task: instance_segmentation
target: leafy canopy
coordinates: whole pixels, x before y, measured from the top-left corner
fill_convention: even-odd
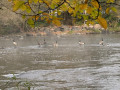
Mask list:
[[[8,1],[12,2],[13,6],[12,5],[12,10],[16,13],[22,15],[23,18],[27,20],[27,22],[30,26],[34,27],[35,22],[37,22],[39,20],[44,20],[49,23],[52,23],[60,27],[62,18],[57,17],[59,16],[63,13],[67,11],[72,17],[79,19],[83,18],[86,22],[87,20],[87,24],[94,24],[92,23],[97,22],[105,29],[107,29],[107,21],[103,18],[103,14],[109,14],[111,11],[116,12],[117,12],[116,8],[114,7],[113,6],[113,5],[117,5],[116,2],[116,0],[8,0]],[[105,9],[102,8],[104,7]]]

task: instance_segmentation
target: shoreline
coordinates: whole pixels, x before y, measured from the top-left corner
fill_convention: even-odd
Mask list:
[[[7,36],[16,36],[14,35],[18,36],[20,35],[29,36],[40,36],[55,35],[73,35],[71,34],[79,35],[94,34],[112,34],[117,33],[115,34],[120,34],[120,31],[105,30],[102,28],[97,29],[89,28],[78,26],[65,26],[67,25],[59,27],[53,26],[43,27],[39,27],[31,28],[29,31],[25,32],[24,31],[16,33],[1,35],[0,36],[0,37]]]

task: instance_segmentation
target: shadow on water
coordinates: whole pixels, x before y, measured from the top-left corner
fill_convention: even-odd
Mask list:
[[[26,80],[31,82],[35,84],[34,85],[30,87],[35,89],[33,90],[54,90],[58,89],[63,90],[79,90],[83,89],[87,90],[89,89],[94,90],[92,89],[99,90],[119,90],[120,88],[119,81],[120,83],[120,61],[119,63],[120,57],[120,44],[119,35],[109,34],[111,35],[83,35],[85,36],[80,35],[62,36],[58,39],[57,37],[58,47],[54,47],[53,45],[56,40],[55,36],[50,37],[46,37],[47,44],[45,47],[43,44],[39,47],[35,39],[39,40],[41,44],[43,41],[44,37],[26,37],[22,40],[17,40],[15,41],[19,44],[18,45],[15,49],[10,41],[12,40],[8,40],[0,39],[1,42],[3,42],[0,46],[4,46],[4,49],[0,49],[0,81],[0,89],[11,90],[15,90],[16,88],[13,83],[6,86],[5,85],[13,75],[14,74],[18,81],[26,81]],[[104,38],[105,45],[100,45],[98,44],[102,37],[103,38]],[[79,40],[85,41],[85,45],[79,45]]]

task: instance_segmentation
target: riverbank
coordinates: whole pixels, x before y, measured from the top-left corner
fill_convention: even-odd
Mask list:
[[[83,34],[102,34],[115,33],[119,33],[120,32],[120,28],[118,28],[114,30],[114,28],[109,29],[109,28],[106,30],[99,26],[97,26],[97,23],[95,27],[81,26],[69,26],[63,25],[60,27],[53,26],[55,27],[51,26],[45,27],[37,27],[30,30],[28,31],[30,32],[25,32],[27,36],[33,36],[48,35],[65,35],[76,34],[80,34],[78,35]]]
[[[14,32],[11,34],[6,34],[8,35],[5,34],[5,36],[6,36],[13,35],[14,36],[15,35],[19,35],[34,36],[40,36],[55,35],[65,35],[76,34],[80,34],[78,35],[83,34],[104,34],[108,33],[106,34],[111,33],[120,33],[120,27],[113,28],[109,28],[106,30],[105,30],[99,26],[98,27],[96,23],[96,27],[81,26],[71,26],[63,25],[60,27],[52,26],[42,27],[38,27],[32,28],[26,31],[27,32],[24,31],[20,32],[22,31],[15,33]],[[1,34],[0,36],[4,36]]]

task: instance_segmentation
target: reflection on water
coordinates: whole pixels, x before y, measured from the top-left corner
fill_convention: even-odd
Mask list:
[[[7,40],[3,38],[0,39],[1,45],[0,43],[0,47],[4,46],[4,49],[0,49],[0,81],[0,89],[11,90],[16,90],[15,84],[10,84],[7,86],[5,86],[6,82],[7,82],[9,81],[9,77],[13,77],[13,73],[18,79],[18,81],[26,81],[26,80],[31,82],[35,84],[31,87],[35,90],[90,90],[94,90],[92,89],[99,90],[119,90],[120,88],[119,81],[120,83],[120,45],[119,34],[115,34],[117,35],[111,34],[113,35],[80,35],[62,36],[59,38],[55,37],[57,36],[46,37],[24,37],[24,39],[20,40],[16,37],[16,41],[18,45],[16,49],[12,44],[11,39]],[[45,48],[43,44],[40,48],[37,44],[36,40],[40,42],[41,43],[43,42],[44,38],[46,38],[47,44]],[[98,44],[101,39],[103,37],[105,44],[104,46]],[[53,47],[53,43],[57,40],[58,42],[58,47]],[[85,42],[86,44],[80,46],[78,42],[81,40]]]

